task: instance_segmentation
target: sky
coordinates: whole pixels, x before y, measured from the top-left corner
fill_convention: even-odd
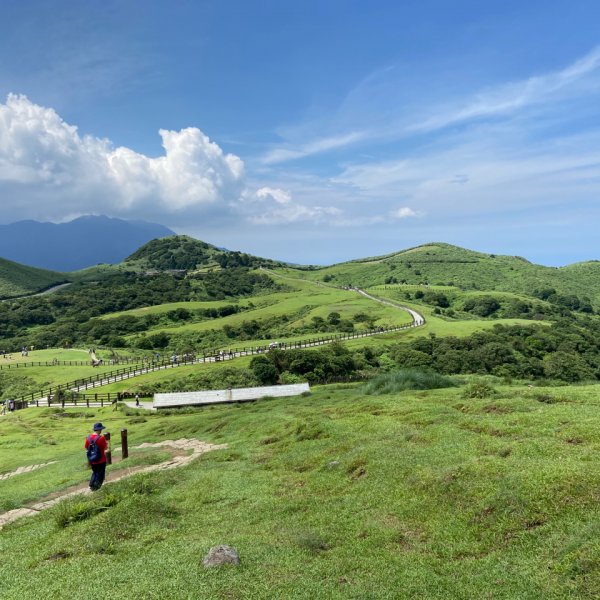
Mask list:
[[[29,219],[63,222],[88,213],[152,221],[219,246],[295,263],[325,264],[390,253],[424,243],[445,242],[484,252],[522,256],[536,263],[557,266],[600,257],[600,5],[596,0],[561,1],[467,0],[196,0],[158,1],[2,0],[0,14],[0,223]]]

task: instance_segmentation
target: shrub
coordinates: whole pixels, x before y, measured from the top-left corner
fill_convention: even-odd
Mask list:
[[[475,381],[468,384],[463,391],[462,398],[475,399],[480,399],[487,398],[494,395],[496,392],[494,388],[487,382],[483,381]]]
[[[434,389],[452,387],[455,385],[450,379],[434,372],[426,371],[422,371],[415,369],[403,369],[380,375],[368,382],[364,387],[364,394],[377,395],[396,393],[405,390],[417,390]]]

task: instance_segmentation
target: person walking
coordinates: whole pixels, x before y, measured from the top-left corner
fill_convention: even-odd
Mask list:
[[[102,430],[106,428],[99,422],[94,424],[92,434],[87,436],[85,442],[84,447],[87,452],[89,462],[92,473],[89,483],[89,487],[93,491],[99,490],[104,482],[107,461],[105,453],[107,449],[107,442],[105,438],[102,434]],[[92,448],[89,446],[95,446],[96,451]]]
[[[140,405],[140,398],[139,393],[136,393],[135,398],[135,403],[136,407],[139,407]]]

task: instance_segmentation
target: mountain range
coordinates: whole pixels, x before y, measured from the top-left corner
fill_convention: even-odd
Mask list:
[[[191,237],[174,235],[150,240],[135,249],[127,256],[124,241],[133,244],[134,234],[119,236],[113,233],[111,237],[83,240],[77,243],[71,238],[67,252],[73,255],[73,247],[103,248],[115,245],[126,255],[123,259],[115,253],[112,258],[114,264],[105,264],[74,273],[41,270],[0,258],[0,299],[39,292],[66,281],[96,281],[114,272],[131,271],[191,271],[202,272],[239,267],[277,269],[286,276],[311,280],[339,287],[367,287],[390,284],[402,284],[444,287],[448,290],[469,290],[480,293],[490,290],[543,298],[552,296],[566,306],[580,310],[600,310],[600,261],[590,261],[557,268],[533,264],[522,257],[497,255],[478,252],[443,243],[431,243],[384,256],[361,259],[322,267],[290,265],[244,253],[228,251]],[[130,223],[108,218],[93,218],[94,229],[106,232],[101,221],[108,221],[113,230],[132,231]],[[166,228],[145,224],[136,231],[148,234],[169,232]],[[103,253],[104,261],[96,260],[93,264],[110,262]],[[89,218],[76,220],[89,225]],[[74,257],[63,256],[66,261]]]
[[[174,235],[173,231],[162,225],[141,221],[130,221],[102,216],[83,216],[69,222],[59,224],[26,220],[0,226],[0,257],[16,262],[43,269],[66,272],[80,269],[101,263],[119,263],[145,243],[153,239]]]

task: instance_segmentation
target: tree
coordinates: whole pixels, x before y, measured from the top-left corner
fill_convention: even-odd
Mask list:
[[[340,321],[341,317],[340,313],[336,312],[330,312],[327,318],[328,322],[333,325],[337,325]]]
[[[272,385],[278,382],[279,373],[274,364],[270,361],[268,357],[259,355],[253,358],[250,363],[250,368],[259,382],[264,385]]]
[[[559,351],[546,355],[543,360],[544,368],[544,373],[548,378],[561,380],[569,382],[575,382],[594,378],[594,373],[588,364],[577,354],[568,353]]]

